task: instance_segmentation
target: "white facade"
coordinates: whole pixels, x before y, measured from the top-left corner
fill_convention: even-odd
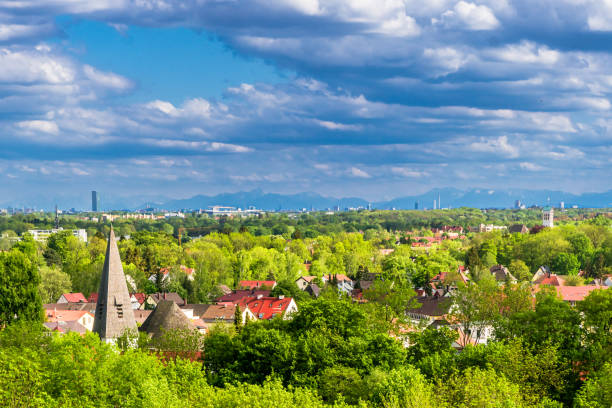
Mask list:
[[[554,226],[554,210],[551,208],[547,209],[545,208],[542,212],[542,224],[544,227],[548,227],[553,228]]]
[[[32,235],[34,240],[43,242],[47,240],[50,235],[63,231],[63,227],[58,229],[42,230],[28,230],[28,233]],[[87,233],[85,229],[78,229],[74,230],[70,230],[74,236],[80,240],[85,243],[87,242]]]

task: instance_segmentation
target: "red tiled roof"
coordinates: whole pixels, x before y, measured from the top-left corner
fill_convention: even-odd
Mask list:
[[[544,285],[559,286],[563,286],[564,284],[564,279],[554,274],[549,275],[551,276],[544,276],[537,280],[536,281],[535,283]]]
[[[245,280],[241,280],[243,281],[239,281],[238,287],[242,289],[255,289],[259,288],[263,286],[270,288],[272,288],[276,285],[276,281],[270,280],[251,280],[253,281]]]
[[[137,300],[140,305],[141,305],[145,302],[147,295],[144,293],[132,293],[131,296],[134,296]]]
[[[90,303],[97,303],[98,297],[98,293],[96,292],[92,292],[89,296],[87,300]]]
[[[237,304],[242,308],[248,307],[255,316],[259,319],[267,320],[284,313],[291,302],[293,298],[284,298],[282,299],[274,297],[263,297],[259,298],[255,297],[247,297],[240,300]]]
[[[195,270],[193,268],[189,268],[183,265],[180,265],[180,270],[184,272],[188,275],[192,275],[193,274]],[[160,269],[160,273],[164,275],[166,275],[169,273],[170,269],[170,267],[165,267]]]
[[[70,303],[76,303],[83,302],[83,303],[87,302],[87,300],[82,293],[64,293],[62,296]]]
[[[556,286],[555,288],[564,301],[572,302],[581,301],[587,296],[594,290],[599,289],[607,289],[607,286],[591,285],[585,286]]]

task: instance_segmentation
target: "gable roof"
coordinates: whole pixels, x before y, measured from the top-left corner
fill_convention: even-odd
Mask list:
[[[252,297],[242,298],[238,305],[242,308],[248,307],[255,316],[256,318],[264,320],[271,319],[279,314],[282,315],[293,301],[292,298],[261,297],[261,298]]]
[[[296,278],[296,282],[300,280],[303,280],[307,282],[308,283],[310,283],[318,277],[316,276],[313,275],[309,276],[302,276],[297,279]]]
[[[85,315],[90,315],[93,319],[94,315],[86,310],[57,310],[45,309],[45,317],[47,322],[56,322],[61,321],[65,322],[72,321],[77,321]]]
[[[152,312],[152,310],[145,310],[135,309],[133,310],[135,321],[136,319],[137,324],[143,324]]]
[[[134,297],[138,302],[141,306],[144,303],[147,297],[148,296],[144,293],[133,293],[132,292],[131,297]]]
[[[523,224],[514,224],[509,227],[508,230],[511,233],[524,233],[528,232],[528,228]]]
[[[546,275],[542,276],[535,281],[534,283],[543,285],[560,286],[564,286],[565,282],[564,278],[558,275],[554,274],[549,274],[551,275]]]
[[[243,281],[239,281],[238,288],[241,289],[257,289],[262,287],[273,288],[276,286],[276,281],[272,280],[241,280]]]
[[[591,285],[585,286],[556,286],[555,288],[557,292],[561,297],[564,301],[573,302],[582,301],[587,296],[594,290],[599,289],[607,289],[607,286]]]
[[[161,300],[139,329],[141,331],[147,332],[153,338],[161,336],[165,330],[185,329],[194,330],[196,329],[195,325],[187,318],[174,301],[168,300]]]
[[[76,321],[61,321],[57,322],[44,322],[43,325],[51,331],[55,331],[61,333],[76,332],[82,335],[87,332],[87,328],[82,325]]]
[[[219,320],[234,321],[234,316],[236,309],[236,304],[224,304],[222,305],[208,305],[208,307],[200,317],[204,322],[214,322]]]
[[[179,305],[180,308],[186,310],[192,310],[193,312],[193,317],[201,317],[211,305],[209,304],[186,304],[182,305]]]
[[[266,297],[270,295],[271,290],[236,290],[231,293],[221,296],[215,300],[218,303],[223,303],[227,302],[231,303],[235,303],[246,297],[253,296],[255,297],[260,296]]]
[[[72,303],[83,303],[87,302],[87,300],[82,293],[79,292],[75,293],[65,293],[61,296],[65,298],[67,302]]]
[[[164,300],[174,301],[176,303],[181,305],[185,303],[185,301],[177,294],[179,293],[154,293],[149,295],[156,304]]]

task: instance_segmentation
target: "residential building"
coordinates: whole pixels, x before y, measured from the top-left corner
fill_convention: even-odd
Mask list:
[[[508,231],[511,233],[519,233],[524,234],[529,232],[529,230],[526,225],[522,224],[514,224],[508,228]]]
[[[160,301],[165,300],[169,300],[173,301],[178,305],[182,305],[186,303],[177,293],[155,293],[149,295],[141,308],[147,308],[151,309],[155,308]]]
[[[282,295],[277,297],[266,297],[260,296],[243,298],[236,304],[242,308],[248,308],[255,316],[258,320],[269,320],[281,315],[283,319],[290,319],[292,314],[298,311],[297,305],[293,298],[286,298]]]
[[[70,323],[66,326],[64,331],[74,331],[81,332],[78,327],[74,326],[74,322],[80,325],[87,331],[92,331],[94,323],[94,315],[88,311],[82,310],[67,310],[45,309],[45,317],[46,323]],[[53,326],[46,326],[51,329],[57,328],[57,325]]]
[[[87,300],[82,293],[63,293],[57,301],[57,303],[87,303]]]
[[[247,289],[251,290],[260,289],[274,289],[277,283],[273,280],[243,280],[238,283],[238,289]]]
[[[35,241],[42,242],[46,242],[50,235],[63,231],[65,230],[62,227],[56,229],[40,230],[28,230],[28,233],[32,236]],[[82,242],[86,243],[88,238],[87,233],[85,229],[77,229],[73,230],[66,230],[71,232],[74,237],[78,238]]]
[[[516,283],[517,279],[509,272],[508,268],[502,265],[495,265],[490,268],[491,273],[499,284],[503,284],[507,282]]]

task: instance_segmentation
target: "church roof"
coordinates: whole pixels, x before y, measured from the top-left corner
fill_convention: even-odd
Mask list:
[[[168,331],[169,330],[184,329],[195,330],[195,326],[180,309],[174,301],[168,300],[161,300],[153,311],[138,330],[146,332],[154,338],[162,335],[164,330]]]
[[[126,329],[137,329],[136,323],[132,309],[130,298],[113,228],[111,227],[107,247],[104,266],[102,273],[96,306],[93,331],[99,334],[101,339],[105,340],[112,340],[122,335]]]

